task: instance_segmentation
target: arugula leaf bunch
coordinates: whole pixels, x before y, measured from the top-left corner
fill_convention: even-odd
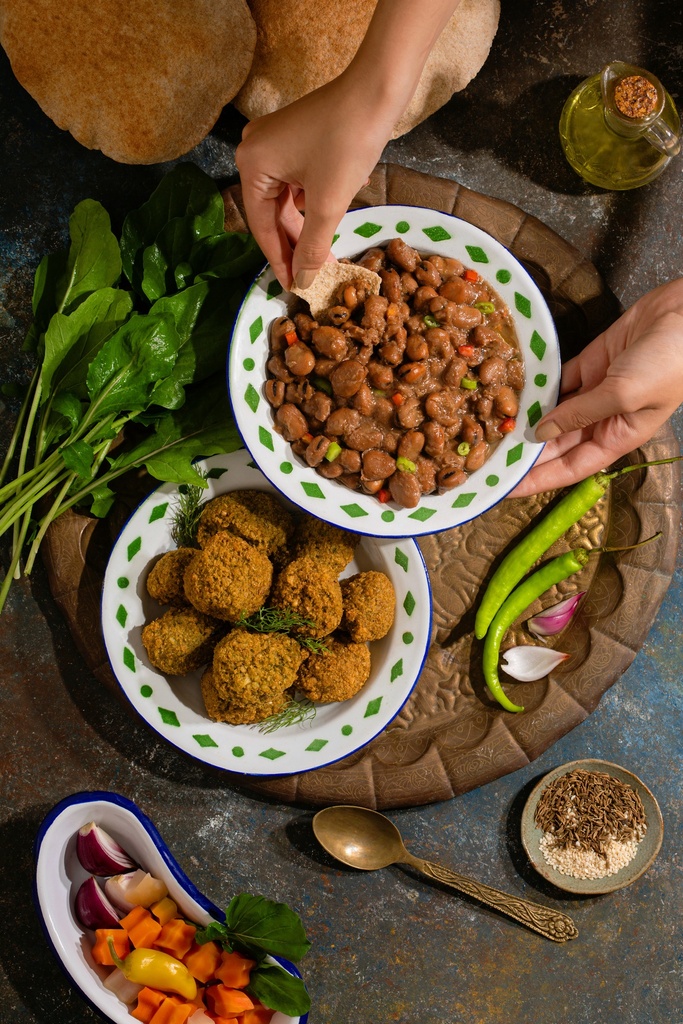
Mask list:
[[[224,231],[224,203],[215,182],[195,164],[177,164],[162,180],[147,202],[125,218],[120,243],[112,231],[109,215],[100,203],[88,198],[77,205],[69,221],[70,246],[65,251],[45,256],[35,272],[32,303],[33,322],[23,347],[36,355],[36,363],[0,473],[0,536],[12,530],[11,562],[0,590],[1,612],[13,577],[18,576],[22,552],[27,549],[24,572],[29,575],[48,526],[67,509],[77,506],[99,517],[106,516],[115,498],[110,484],[126,471],[143,466],[157,480],[206,487],[192,463],[195,458],[233,450],[241,444],[226,402],[224,368],[230,331],[248,284],[264,260],[251,234]],[[121,433],[126,424],[136,425],[133,439]]]
[[[283,957],[297,964],[311,947],[300,917],[285,904],[272,901],[262,896],[243,893],[234,897],[225,911],[225,922],[213,922],[196,933],[195,939],[200,945],[210,941],[216,942],[229,952],[236,951],[256,961],[246,991],[268,1007],[292,1016],[300,1016],[310,1010],[310,999],[301,978],[292,975],[278,964],[265,962],[267,957]]]

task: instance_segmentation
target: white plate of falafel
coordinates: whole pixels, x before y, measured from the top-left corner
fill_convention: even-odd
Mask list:
[[[347,757],[379,735],[398,715],[417,683],[430,644],[431,598],[428,574],[418,546],[412,539],[380,539],[340,529],[299,510],[281,496],[254,464],[246,448],[195,464],[208,483],[192,516],[187,516],[187,489],[165,483],[144,500],[128,521],[113,549],[105,576],[102,606],[103,633],[111,667],[127,699],[146,722],[168,742],[198,760],[235,773],[272,776],[307,772]]]

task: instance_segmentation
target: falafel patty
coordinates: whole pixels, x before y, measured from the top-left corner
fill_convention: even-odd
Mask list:
[[[311,516],[301,516],[297,525],[295,545],[295,557],[308,557],[325,564],[336,577],[343,571],[353,558],[356,547],[360,539],[360,535],[342,529]]]
[[[286,692],[276,693],[260,702],[244,705],[236,703],[225,697],[221,690],[216,684],[212,665],[208,666],[202,676],[201,681],[201,690],[206,709],[210,718],[216,721],[222,721],[233,725],[248,724],[263,721],[267,718],[278,713],[285,705],[288,698]]]
[[[220,531],[228,531],[251,544],[267,555],[272,555],[287,542],[293,531],[294,517],[274,496],[267,492],[255,490],[237,490],[219,496],[206,503],[199,521],[197,539],[200,546],[204,547],[210,538]]]
[[[219,643],[215,649],[212,663],[213,685],[220,700],[236,709],[249,710],[271,704],[293,685],[305,653],[297,642],[289,636],[275,633],[260,634],[237,628],[225,637],[225,643]],[[268,710],[262,717],[267,717],[274,711]]]
[[[225,624],[189,606],[170,609],[163,615],[142,628],[141,639],[151,665],[166,675],[184,675],[210,662],[216,645],[225,632]]]
[[[264,604],[271,587],[273,571],[272,565],[266,555],[243,540],[227,532],[219,532],[208,540],[205,547],[196,553],[185,570],[184,587],[186,596],[193,606],[206,614],[228,621],[237,621],[242,614],[249,616]]]
[[[343,603],[342,628],[348,632],[352,640],[359,643],[381,639],[388,633],[394,622],[396,601],[394,588],[389,578],[382,572],[372,570],[356,574],[340,581]]]
[[[295,613],[307,620],[310,624],[293,628],[292,633],[319,638],[326,636],[336,629],[341,621],[343,608],[341,587],[335,575],[319,562],[307,557],[300,557],[289,563],[277,577],[271,593],[270,602],[275,607]]]
[[[153,566],[147,577],[146,584],[148,594],[161,604],[183,606],[189,603],[185,595],[183,579],[185,570],[196,553],[196,549],[187,547],[181,547],[164,553]]]
[[[355,695],[369,679],[371,668],[371,658],[369,648],[364,644],[348,643],[336,638],[329,638],[326,642],[327,651],[319,653],[309,653],[299,671],[297,687],[308,699],[324,703],[344,701]]]

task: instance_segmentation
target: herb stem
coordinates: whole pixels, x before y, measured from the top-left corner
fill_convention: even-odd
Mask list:
[[[0,485],[2,485],[10,468],[19,439],[21,435],[22,427],[28,411],[32,395],[40,374],[40,368],[38,365],[34,370],[27,393],[22,403],[9,445],[0,470]]]
[[[50,525],[61,513],[60,507],[63,499],[72,483],[76,478],[76,474],[71,474],[65,481],[54,500],[50,508],[42,520],[39,530],[31,545],[24,567],[24,574],[28,576],[32,571],[36,556],[41,543]]]

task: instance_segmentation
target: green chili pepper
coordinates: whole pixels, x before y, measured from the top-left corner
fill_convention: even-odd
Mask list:
[[[416,466],[414,462],[406,457],[402,456],[399,456],[396,461],[396,465],[397,469],[404,472],[413,473],[416,471]]]
[[[495,310],[495,306],[493,302],[487,301],[482,301],[475,304],[475,308],[479,310],[483,315],[488,315],[492,314]]]
[[[462,441],[457,447],[457,454],[461,456],[466,457],[469,453],[471,449],[469,443]]]
[[[322,391],[329,395],[333,394],[332,393],[332,387],[330,381],[325,378],[318,376],[312,378],[312,383],[314,387],[318,390]]]
[[[342,450],[341,446],[335,442],[331,442],[324,456],[327,461],[331,462],[335,460],[341,452]]]
[[[465,377],[461,379],[460,386],[464,388],[469,390],[473,390],[477,388],[477,381],[471,378]]]
[[[553,586],[579,571],[587,564],[589,553],[582,547],[563,554],[552,560],[531,575],[512,592],[503,603],[495,615],[486,635],[483,653],[483,672],[486,683],[492,695],[507,710],[513,712],[522,712],[524,708],[511,702],[504,692],[498,674],[498,662],[501,644],[506,632],[516,619],[528,608],[531,603]]]
[[[423,319],[424,323],[427,327],[432,328],[439,327],[440,325],[439,321],[434,317],[430,315],[425,315]]]
[[[612,475],[600,472],[589,477],[571,489],[567,494],[505,557],[493,575],[484,594],[475,618],[475,635],[479,640],[484,637],[496,613],[512,590],[538,559],[605,494]]]

